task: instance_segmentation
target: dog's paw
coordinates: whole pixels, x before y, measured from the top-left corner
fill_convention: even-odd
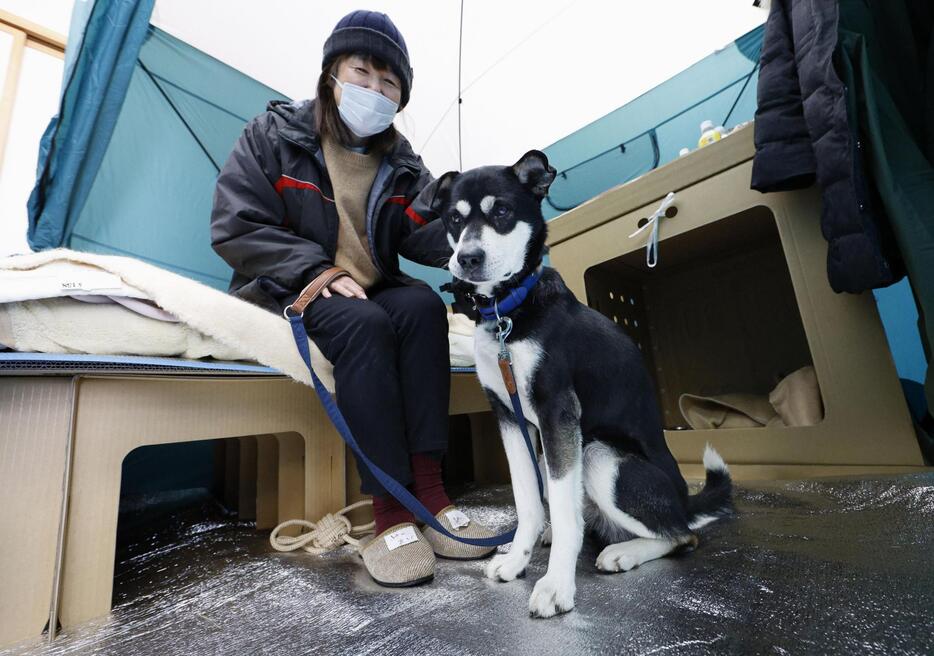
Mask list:
[[[551,526],[547,526],[544,530],[542,534],[540,540],[540,544],[544,547],[549,547],[552,543],[552,530]]]
[[[576,587],[573,578],[568,579],[547,573],[535,585],[529,600],[529,611],[531,616],[543,618],[551,617],[557,614],[567,612],[573,609]]]
[[[638,566],[642,561],[634,550],[627,548],[626,543],[612,544],[603,549],[596,559],[596,567],[600,570],[606,572],[624,572],[629,571]]]
[[[525,569],[529,561],[529,555],[514,554],[510,551],[509,553],[496,555],[487,564],[485,572],[487,578],[494,580],[505,582],[511,581],[521,576]]]

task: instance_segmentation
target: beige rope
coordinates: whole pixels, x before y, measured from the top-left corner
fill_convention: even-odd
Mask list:
[[[359,538],[374,531],[375,521],[358,527],[352,525],[346,514],[355,509],[372,504],[372,500],[365,499],[344,508],[336,513],[328,513],[317,522],[296,519],[283,522],[274,528],[269,537],[271,546],[277,551],[286,552],[301,549],[314,555],[319,555],[348,544],[359,547]],[[298,536],[279,536],[282,530],[292,526],[300,526],[310,530]]]

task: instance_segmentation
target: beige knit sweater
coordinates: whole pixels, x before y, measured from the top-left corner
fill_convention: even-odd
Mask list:
[[[368,196],[382,159],[379,155],[358,153],[348,149],[329,139],[324,139],[322,145],[326,164],[333,189],[339,220],[339,231],[334,264],[347,270],[353,279],[365,289],[372,287],[381,277],[373,262],[366,232],[366,211]]]

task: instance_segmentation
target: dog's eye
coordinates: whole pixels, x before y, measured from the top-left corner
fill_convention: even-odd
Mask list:
[[[454,211],[448,215],[448,220],[451,224],[456,226],[460,224],[462,218],[459,212]]]
[[[508,215],[510,211],[509,207],[503,204],[498,203],[493,207],[492,215],[496,218],[502,218]]]

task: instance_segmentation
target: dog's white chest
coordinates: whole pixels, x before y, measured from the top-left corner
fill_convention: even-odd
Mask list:
[[[538,427],[539,423],[536,411],[530,399],[530,391],[531,383],[542,358],[543,353],[539,343],[532,339],[526,339],[507,343],[511,357],[513,371],[524,415],[529,422]],[[499,344],[494,334],[484,328],[478,327],[475,332],[475,355],[477,374],[482,385],[492,390],[507,408],[512,409],[512,403],[506,390],[498,364]]]

